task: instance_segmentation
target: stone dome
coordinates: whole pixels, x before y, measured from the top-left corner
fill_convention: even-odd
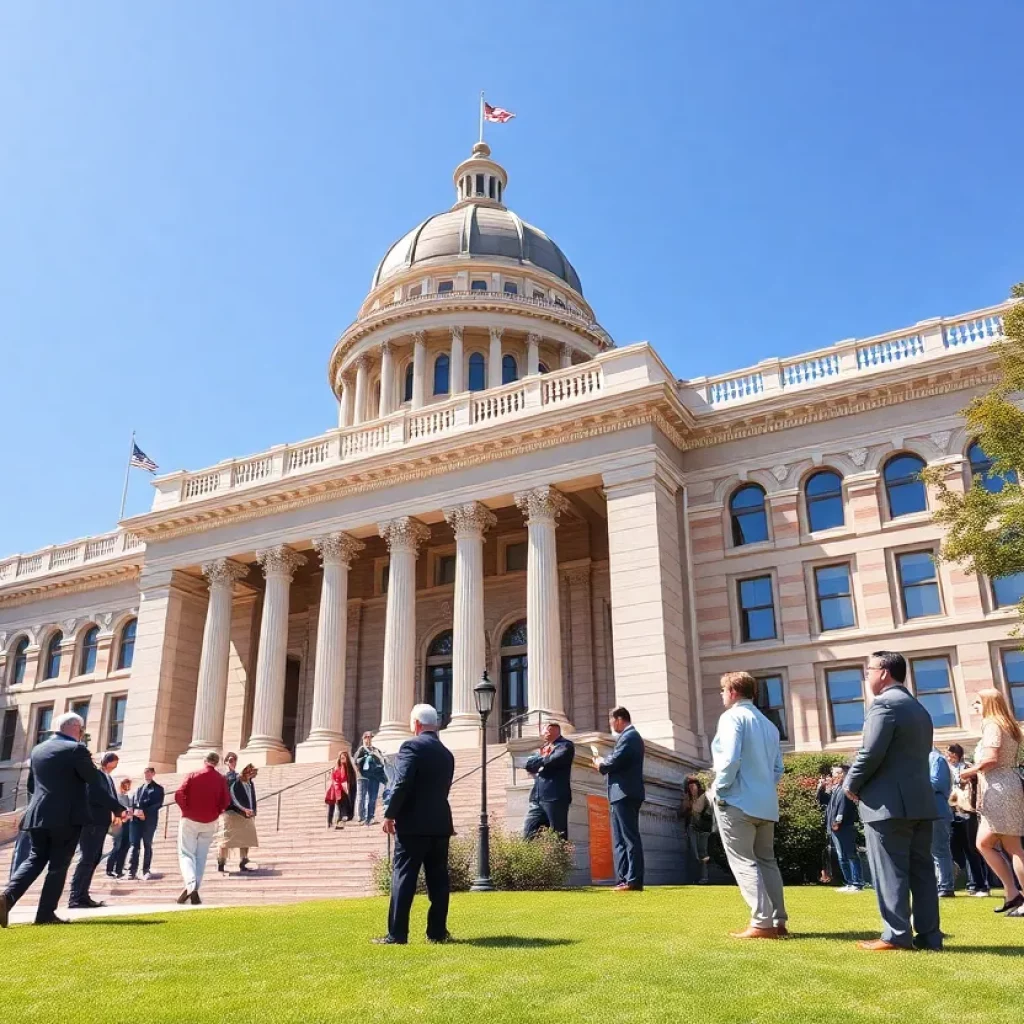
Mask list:
[[[373,290],[392,277],[416,267],[425,268],[459,258],[474,257],[513,261],[527,266],[531,265],[554,275],[582,296],[582,286],[577,273],[560,248],[542,231],[524,221],[501,203],[508,176],[503,167],[491,160],[489,148],[482,142],[473,146],[473,154],[456,169],[454,176],[458,200],[453,208],[428,218],[393,244],[377,267],[372,284]]]

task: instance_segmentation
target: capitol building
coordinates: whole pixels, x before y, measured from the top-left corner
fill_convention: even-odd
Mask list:
[[[554,241],[506,207],[508,176],[482,141],[454,171],[454,205],[422,222],[386,249],[355,319],[324,355],[338,425],[321,436],[155,478],[152,507],[105,534],[0,559],[0,779],[6,801],[24,782],[30,748],[66,709],[83,715],[93,750],[117,749],[127,773],[190,771],[211,747],[263,766],[325,765],[369,728],[388,752],[409,735],[409,710],[419,700],[436,704],[444,719],[443,739],[465,759],[480,756],[473,688],[486,669],[498,689],[488,742],[528,747],[540,714],[558,717],[575,734],[607,743],[607,709],[623,703],[649,745],[651,777],[671,788],[694,766],[706,764],[720,706],[718,680],[723,671],[748,670],[759,680],[758,705],[778,725],[786,750],[852,750],[858,746],[867,700],[863,669],[871,651],[892,647],[909,657],[910,685],[933,715],[937,744],[978,736],[970,694],[994,684],[1024,713],[1024,659],[1010,635],[1024,578],[984,579],[933,559],[943,534],[931,519],[937,496],[917,475],[926,466],[939,467],[953,489],[990,481],[986,455],[966,432],[960,410],[995,381],[1004,304],[906,326],[706,378],[682,378],[686,365],[668,366],[649,342],[619,346],[602,327],[574,267]]]

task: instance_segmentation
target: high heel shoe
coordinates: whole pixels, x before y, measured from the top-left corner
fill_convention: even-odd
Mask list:
[[[1020,892],[1014,899],[1005,901],[1001,907],[995,908],[994,912],[998,914],[1013,910],[1022,906],[1024,906],[1024,895],[1023,896]]]

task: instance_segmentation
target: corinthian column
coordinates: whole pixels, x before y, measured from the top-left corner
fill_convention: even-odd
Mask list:
[[[497,523],[495,515],[481,503],[472,502],[443,511],[445,518],[454,531],[456,540],[456,571],[454,593],[453,650],[453,692],[451,721],[443,734],[447,746],[472,747],[479,741],[479,719],[475,709],[473,688],[480,679],[485,667],[484,604],[483,583],[483,543],[485,531]]]
[[[339,402],[339,427],[344,429],[353,425],[354,387],[352,380],[348,375],[344,375],[340,378],[341,394]]]
[[[414,518],[402,517],[379,524],[379,535],[386,540],[390,554],[384,645],[382,716],[380,728],[376,738],[382,749],[392,752],[411,735],[409,720],[415,697],[415,566],[418,547],[430,536],[429,528]]]
[[[282,738],[283,727],[290,585],[295,570],[305,563],[306,558],[283,545],[257,552],[257,560],[262,567],[266,581],[257,659],[252,732],[242,756],[258,766],[289,762],[292,757]]]
[[[356,377],[354,399],[354,408],[353,423],[358,426],[367,420],[367,405],[368,377],[369,369],[367,356],[363,355],[356,362]]]
[[[394,362],[393,343],[389,341],[384,341],[381,348],[381,361],[380,394],[378,415],[382,418],[390,414],[392,410],[393,372]]]
[[[489,355],[487,368],[488,372],[488,388],[500,387],[502,383],[502,351],[501,340],[503,332],[501,328],[493,327],[489,329],[490,338]]]
[[[306,740],[296,748],[296,761],[306,763],[334,760],[344,750],[350,749],[350,744],[343,734],[343,717],[346,681],[348,575],[352,560],[366,546],[363,542],[339,531],[313,540],[313,546],[320,556],[323,567],[323,579],[319,611],[314,670],[314,687],[311,730]]]
[[[411,403],[411,409],[417,409],[422,408],[426,400],[426,358],[425,335],[421,330],[413,334],[413,387]]]
[[[223,739],[229,660],[233,584],[247,575],[249,566],[224,558],[201,565],[202,571],[208,581],[210,593],[203,635],[191,742],[186,750],[177,760],[177,771],[191,771],[201,765],[206,753],[213,749],[220,751]]]
[[[555,532],[557,516],[568,508],[568,500],[551,486],[546,485],[515,494],[515,502],[525,515],[528,527],[527,614],[529,674],[528,685],[528,706],[531,713],[537,712],[565,722],[561,651],[561,637],[559,607],[559,586]]]
[[[539,373],[539,347],[541,339],[541,335],[532,332],[527,335],[527,344],[528,348],[527,359],[527,375],[533,375]]]
[[[451,327],[450,372],[450,395],[453,396],[464,391],[465,387],[463,330],[461,326]]]

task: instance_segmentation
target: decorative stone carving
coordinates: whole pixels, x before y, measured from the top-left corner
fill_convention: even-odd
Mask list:
[[[248,576],[249,566],[227,558],[221,558],[202,564],[201,570],[212,588],[215,585],[231,587],[236,582]]]
[[[337,564],[349,568],[352,562],[365,547],[365,543],[343,532],[337,532],[324,536],[313,538],[312,543],[314,548],[320,557],[322,565]]]
[[[447,620],[451,620],[453,613],[453,606],[452,602],[445,600],[447,601],[442,602],[440,610],[441,618]]]
[[[78,619],[74,618],[70,618],[62,622],[62,627],[64,635],[66,641],[69,637],[73,637]]]
[[[947,451],[950,439],[953,431],[947,430],[931,432],[928,436],[929,441],[944,455]]]
[[[425,331],[414,331],[411,336],[414,345],[421,345],[425,344]]]
[[[528,345],[539,345],[542,340],[542,335],[535,332],[529,332],[527,335],[527,341]]]
[[[462,535],[469,534],[481,535],[488,529],[497,524],[497,517],[485,506],[477,501],[443,510],[444,517],[453,530],[457,539]]]
[[[779,464],[775,466],[771,469],[771,473],[780,484],[787,478],[789,470],[787,466]]]
[[[869,452],[867,448],[861,447],[848,451],[847,456],[856,467],[860,468],[865,465]]]
[[[107,612],[96,616],[96,619],[99,625],[105,630],[109,630],[113,620],[113,612]]]
[[[454,326],[450,328],[451,338],[453,342],[462,342],[464,333],[464,328],[461,326]]]
[[[528,524],[540,522],[554,524],[559,514],[566,512],[570,506],[566,497],[550,485],[542,485],[535,488],[514,494],[514,499],[517,506],[526,517]]]
[[[503,328],[499,327],[489,327],[490,340],[493,342],[500,342],[503,334]]]
[[[403,551],[411,551],[414,555],[421,544],[428,540],[430,536],[429,527],[413,517],[404,516],[379,524],[379,534],[386,542],[390,552]]]
[[[284,577],[290,580],[297,569],[306,563],[307,558],[284,545],[280,545],[273,548],[258,551],[256,555],[257,561],[263,569],[265,577],[278,576]]]
[[[591,575],[591,569],[589,565],[587,566],[579,566],[570,568],[564,571],[562,577],[569,586],[586,584],[590,581]]]

